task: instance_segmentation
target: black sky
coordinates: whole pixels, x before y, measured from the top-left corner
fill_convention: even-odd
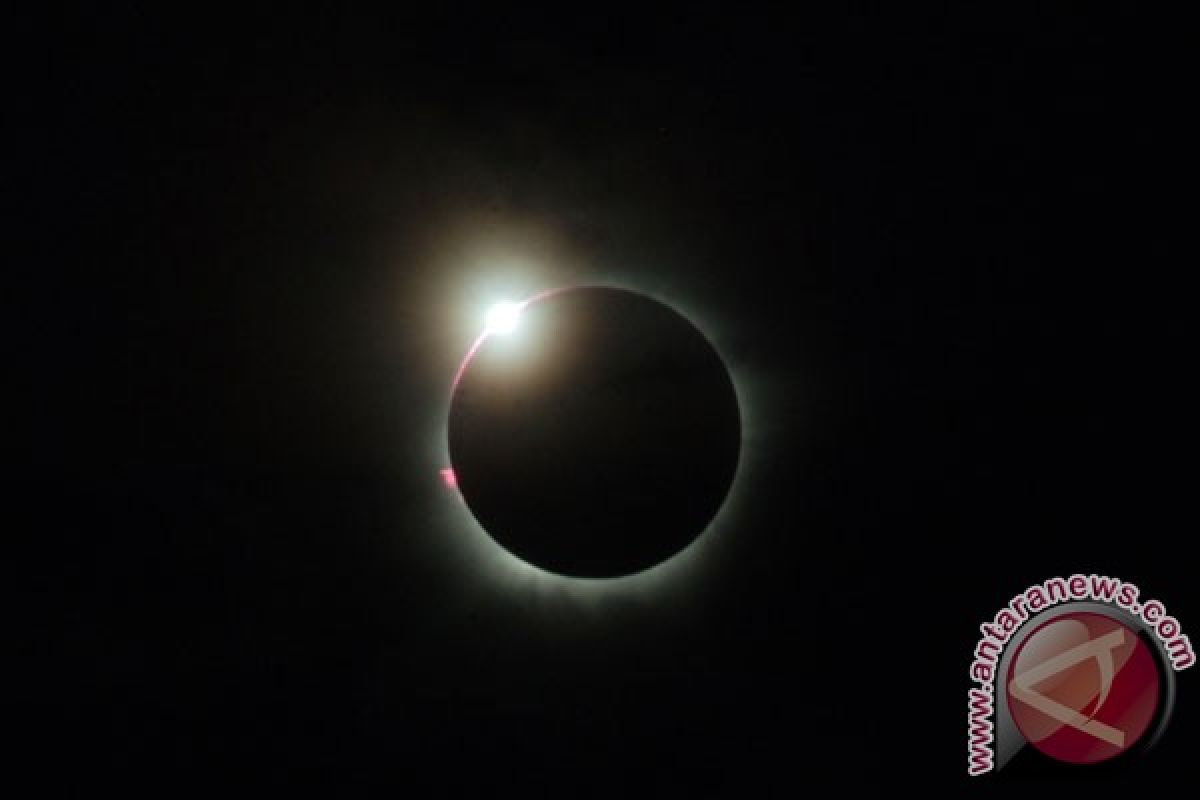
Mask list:
[[[20,674],[11,691],[26,762],[37,775],[95,786],[268,786],[317,790],[377,787],[426,795],[645,793],[751,797],[793,794],[817,779],[925,786],[964,780],[964,690],[978,624],[1024,587],[1051,575],[1096,571],[1135,581],[1188,625],[1200,625],[1190,541],[1189,301],[1177,272],[1186,169],[1172,21],[1041,7],[1035,14],[981,7],[925,12],[683,10],[675,13],[450,8],[446,11],[171,13],[136,7],[13,19],[7,27],[5,178],[15,303],[16,393],[30,408],[13,419],[17,514]],[[555,277],[611,276],[700,310],[734,373],[753,387],[753,475],[723,542],[695,574],[660,591],[596,601],[509,586],[452,544],[434,447],[457,357],[453,309],[472,274],[454,259],[476,229],[574,258]],[[1200,724],[1199,688],[1183,673],[1176,719],[1159,749],[1124,777],[1137,781],[1183,769]]]

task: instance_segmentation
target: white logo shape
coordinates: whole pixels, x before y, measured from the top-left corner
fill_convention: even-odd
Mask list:
[[[1116,672],[1112,651],[1125,643],[1125,629],[1119,628],[1107,634],[1073,647],[1013,677],[1009,685],[1010,694],[1033,708],[1062,723],[1117,747],[1124,747],[1125,733],[1094,718],[1107,698]],[[1033,689],[1037,683],[1091,658],[1096,659],[1101,674],[1101,690],[1091,716],[1087,717]]]

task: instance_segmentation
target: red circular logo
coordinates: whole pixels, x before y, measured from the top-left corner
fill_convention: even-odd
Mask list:
[[[1080,612],[1064,614],[1041,625],[1024,640],[1011,663],[1006,685],[1012,719],[1026,740],[1043,753],[1061,761],[1089,765],[1112,758],[1135,746],[1154,721],[1161,695],[1160,678],[1154,654],[1135,632],[1112,617],[1097,613]]]

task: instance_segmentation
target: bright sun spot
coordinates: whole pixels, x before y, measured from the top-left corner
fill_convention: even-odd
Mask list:
[[[504,334],[512,332],[516,327],[521,310],[521,304],[508,302],[496,304],[488,310],[485,320],[485,332],[491,334]]]

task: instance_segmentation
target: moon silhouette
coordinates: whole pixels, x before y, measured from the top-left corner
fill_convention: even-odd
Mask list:
[[[452,396],[448,424],[448,446],[457,486],[472,514],[495,541],[521,560],[559,575],[598,578],[636,573],[660,563],[684,549],[706,529],[726,497],[737,468],[742,433],[737,397],[730,375],[712,344],[689,320],[665,304],[635,292],[616,288],[582,287],[551,292],[529,301],[503,333],[486,334],[463,362]]]

